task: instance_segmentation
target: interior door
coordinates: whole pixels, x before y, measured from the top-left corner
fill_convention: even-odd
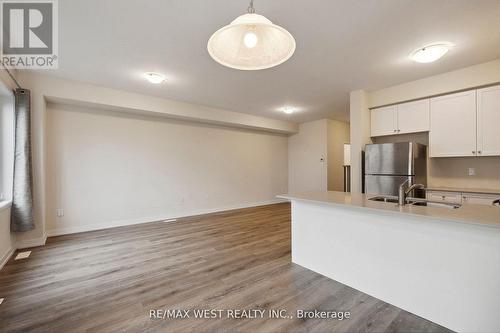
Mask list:
[[[500,124],[500,86],[495,86],[477,90],[477,103],[478,107],[477,114],[477,128],[478,156],[493,156],[500,155],[500,132],[499,128]]]
[[[429,137],[430,157],[448,157],[471,156],[476,156],[476,91],[474,90],[432,98],[430,100],[430,132]]]
[[[397,106],[389,106],[371,110],[371,137],[397,134]]]

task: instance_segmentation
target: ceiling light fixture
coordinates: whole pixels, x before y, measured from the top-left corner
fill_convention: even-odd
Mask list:
[[[285,114],[291,114],[295,112],[295,108],[294,108],[290,106],[286,106],[288,107],[283,107],[282,110]]]
[[[151,83],[155,84],[159,84],[165,81],[165,76],[161,74],[152,72],[148,72],[144,74],[145,78]]]
[[[295,39],[286,29],[274,24],[264,16],[256,14],[253,5],[253,0],[251,0],[248,9],[248,13],[238,17],[228,25],[221,28],[212,35],[208,42],[207,48],[210,55],[214,60],[223,65],[232,68],[242,70],[258,70],[270,68],[278,65],[288,60],[294,53],[296,46]]]
[[[437,42],[425,46],[414,51],[410,55],[410,59],[416,62],[421,63],[428,63],[433,62],[439,59],[445,55],[454,44],[447,42]]]

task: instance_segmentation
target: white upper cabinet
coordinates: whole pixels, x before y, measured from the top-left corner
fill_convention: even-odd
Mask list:
[[[477,90],[477,144],[478,156],[489,156],[500,155],[500,86],[495,86]]]
[[[430,99],[430,132],[429,137],[430,157],[474,156],[477,156],[476,137],[476,90],[442,96]]]
[[[422,100],[374,109],[371,110],[371,137],[379,136],[410,133],[429,131],[429,101],[427,98],[426,100]]]
[[[397,106],[398,134],[411,133],[429,131],[430,125],[430,111],[429,99],[416,101],[400,104]]]
[[[397,106],[389,106],[371,110],[371,136],[380,136],[397,134]]]

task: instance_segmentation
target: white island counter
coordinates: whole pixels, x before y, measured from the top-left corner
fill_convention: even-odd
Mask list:
[[[348,194],[340,192],[304,192],[278,196],[292,201],[292,261],[307,268],[458,332],[500,332],[500,207],[472,205],[465,205],[457,209],[415,206],[400,207],[393,203],[369,201],[363,194]]]

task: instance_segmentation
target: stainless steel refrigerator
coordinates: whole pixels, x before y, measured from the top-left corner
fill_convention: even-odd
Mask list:
[[[408,142],[402,143],[372,144],[367,144],[365,148],[364,171],[364,177],[365,193],[368,195],[386,195],[397,196],[399,185],[409,179],[411,184],[420,184],[427,185],[426,159],[426,146],[420,144]],[[426,194],[422,190],[412,196],[421,197]]]

